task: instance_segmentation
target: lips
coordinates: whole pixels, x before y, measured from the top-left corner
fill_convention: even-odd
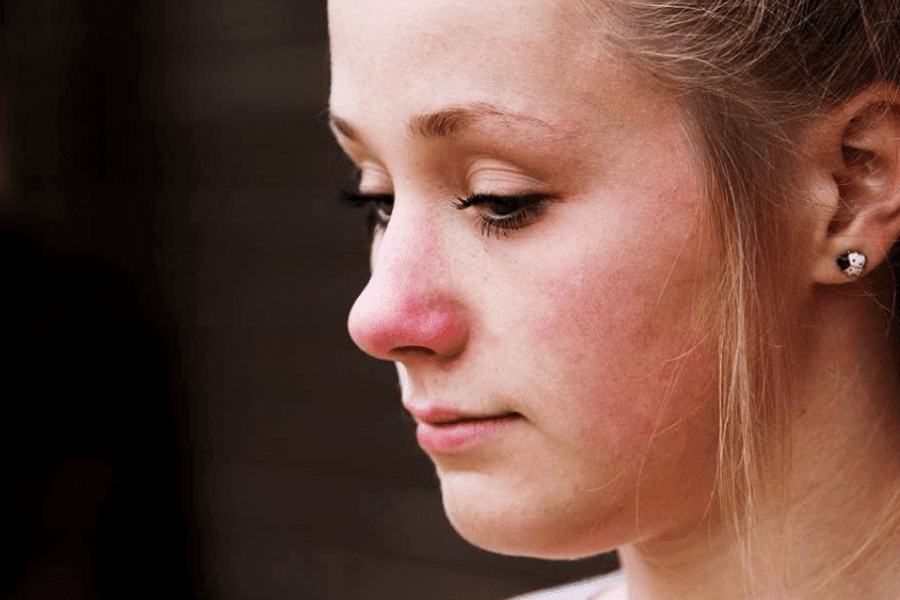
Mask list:
[[[418,423],[416,433],[418,442],[424,450],[436,453],[458,453],[473,449],[490,441],[503,433],[523,418],[520,414],[512,411],[488,414],[464,412],[431,405],[421,405],[407,404],[406,407]]]
[[[512,411],[497,413],[485,413],[469,412],[442,407],[435,405],[411,402],[403,405],[417,422],[421,422],[436,426],[447,426],[469,422],[488,421],[513,416],[519,414]]]

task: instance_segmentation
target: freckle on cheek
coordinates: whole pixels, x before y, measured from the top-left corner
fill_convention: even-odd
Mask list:
[[[632,332],[630,337],[633,344],[639,347],[647,347],[656,344],[660,337],[660,329],[657,323],[650,321],[644,321]]]
[[[584,270],[567,273],[559,273],[542,288],[544,313],[537,325],[537,333],[541,336],[539,341],[551,341],[574,331],[587,338],[593,335],[599,337],[614,335],[623,342],[627,339],[621,330],[636,326],[635,317],[640,311],[639,306],[650,293],[644,287],[626,284],[629,273],[623,270],[611,270],[608,265],[597,265],[593,271],[598,274],[585,277]],[[642,332],[634,332],[634,336],[644,335],[644,340],[634,339],[642,343],[657,339],[660,333],[649,323],[642,323]]]

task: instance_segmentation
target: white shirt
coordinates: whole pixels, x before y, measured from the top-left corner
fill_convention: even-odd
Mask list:
[[[548,589],[517,596],[508,600],[625,600],[627,596],[624,585],[624,575],[620,570],[610,574],[583,580]]]

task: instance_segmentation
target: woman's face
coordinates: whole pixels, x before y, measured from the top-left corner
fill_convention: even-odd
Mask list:
[[[404,405],[418,421],[418,441],[436,465],[447,513],[457,530],[473,543],[498,552],[548,557],[581,557],[634,541],[677,536],[694,526],[708,509],[714,469],[716,425],[713,343],[694,324],[695,306],[708,290],[713,255],[696,168],[672,98],[649,87],[603,50],[602,23],[590,23],[563,3],[549,0],[329,0],[333,77],[330,103],[337,140],[361,170],[360,193],[375,196],[384,223],[376,231],[372,252],[372,276],[348,317],[351,336],[365,352],[398,365]]]

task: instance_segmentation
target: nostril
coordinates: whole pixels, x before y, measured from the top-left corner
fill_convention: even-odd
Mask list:
[[[449,286],[443,269],[435,275],[432,260],[414,264],[407,262],[400,266],[383,263],[374,271],[367,285],[351,309],[347,325],[354,342],[364,351],[374,357],[385,360],[397,360],[402,356],[425,358],[438,356],[443,360],[457,355],[465,345],[468,337],[467,317],[460,303],[455,300],[455,289]]]
[[[407,345],[397,347],[392,350],[392,354],[399,358],[405,356],[410,356],[419,355],[427,357],[428,356],[433,356],[437,354],[434,349],[422,346]]]
[[[384,360],[399,360],[403,358],[436,358],[447,359],[457,356],[466,345],[468,338],[467,324],[453,305],[429,302],[427,308],[392,310],[384,306],[364,306],[362,296],[351,313],[348,323],[349,332],[355,343],[368,354]]]

